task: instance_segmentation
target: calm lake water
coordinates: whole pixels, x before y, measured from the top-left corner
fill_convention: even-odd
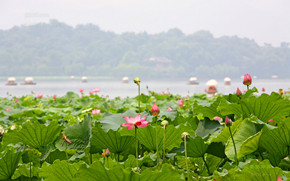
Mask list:
[[[94,80],[83,83],[79,80],[55,80],[51,81],[45,80],[35,80],[36,85],[21,85],[19,80],[17,86],[6,86],[6,81],[0,81],[0,97],[7,97],[9,94],[13,96],[20,97],[24,95],[30,95],[32,91],[36,94],[41,93],[47,96],[52,96],[54,93],[58,96],[63,96],[69,91],[78,93],[81,88],[85,90],[84,93],[89,95],[89,91],[95,88],[100,88],[101,91],[97,94],[107,96],[108,94],[110,99],[118,96],[123,97],[133,97],[137,95],[137,87],[131,79],[129,83],[125,84],[120,81],[100,81]],[[183,96],[190,95],[197,93],[203,93],[205,88],[207,90],[206,81],[199,81],[199,85],[189,85],[187,80],[182,81],[141,81],[141,92],[147,94],[146,86],[148,86],[150,90],[158,92],[164,91],[166,90],[174,94],[179,94]],[[266,89],[266,93],[270,93],[273,91],[278,92],[278,89],[281,88],[287,91],[290,91],[290,79],[254,79],[251,87],[255,86],[260,92],[263,86]],[[217,80],[219,84],[217,86],[218,93],[226,94],[235,92],[238,87],[242,90],[247,87],[242,84],[242,80],[233,80],[231,86],[225,86],[223,80]]]

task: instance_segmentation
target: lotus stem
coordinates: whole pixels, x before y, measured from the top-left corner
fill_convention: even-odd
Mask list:
[[[162,127],[164,128],[163,131],[164,129],[163,138],[163,164],[165,161],[165,145],[166,131],[165,133],[166,129],[166,125]]]
[[[249,90],[249,85],[247,85],[247,90]]]
[[[156,133],[156,152],[157,156],[156,161],[157,159],[157,166],[158,164],[158,141],[157,128],[157,117],[155,117],[156,123],[156,129],[155,127]]]
[[[235,157],[237,165],[238,167],[239,165],[239,164],[237,156],[236,145],[235,144],[231,130],[230,126],[229,129],[229,130],[233,144],[235,153]]]
[[[29,162],[30,176],[30,181],[32,180],[32,168],[31,161],[32,163],[31,158],[31,152],[29,155]]]
[[[65,142],[65,147],[66,159],[68,160],[67,147],[67,142]]]
[[[138,167],[138,147],[139,143],[137,139],[137,128],[135,125],[135,132],[136,146],[136,164],[137,170],[139,170]]]
[[[108,161],[109,157],[107,157],[107,165],[109,170],[109,159]]]
[[[188,163],[187,156],[187,152],[186,139],[187,136],[184,136],[184,145],[185,149],[184,147],[185,151],[185,160],[186,164],[187,176],[188,180],[190,180],[189,173]]]
[[[205,165],[207,169],[209,176],[210,174],[209,167],[208,166],[205,159],[204,154],[202,157]]]
[[[140,98],[141,100],[140,95],[140,84],[138,84],[138,101],[139,113],[141,113],[140,106]]]

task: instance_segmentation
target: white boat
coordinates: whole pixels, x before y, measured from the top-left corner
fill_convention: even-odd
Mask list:
[[[189,80],[189,84],[194,85],[200,84],[197,82],[197,77],[191,77]]]
[[[229,77],[225,77],[224,80],[224,84],[227,85],[231,85],[231,79]]]
[[[17,85],[16,78],[14,77],[9,77],[7,82],[6,85],[9,86],[13,86]]]
[[[34,83],[34,78],[32,77],[26,77],[23,83],[20,84],[25,85],[36,85],[35,81]]]
[[[81,79],[83,83],[86,83],[88,80],[89,79],[85,76],[84,75]]]
[[[123,77],[122,80],[123,83],[128,83],[129,82],[129,78],[127,77]]]

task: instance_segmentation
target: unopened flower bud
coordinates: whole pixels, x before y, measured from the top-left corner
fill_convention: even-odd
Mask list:
[[[183,132],[181,136],[182,138],[183,139],[187,137],[188,135],[189,137],[189,133],[185,132]]]
[[[226,126],[228,127],[232,126],[232,120],[230,119],[226,116],[225,121]]]
[[[135,82],[138,86],[140,83],[140,78],[139,77],[135,77],[134,80],[134,84]]]
[[[246,74],[244,75],[243,84],[248,86],[252,84],[252,79],[250,75],[248,74]]]
[[[183,100],[181,98],[178,103],[178,104],[181,108],[183,105]]]
[[[164,128],[165,127],[168,125],[168,121],[164,120],[161,122],[161,124]]]
[[[108,157],[110,156],[110,152],[108,148],[107,148],[105,152],[105,156]]]
[[[242,93],[240,89],[238,88],[237,87],[236,95],[240,97],[242,96]]]
[[[160,109],[158,107],[154,102],[151,108],[151,114],[154,116],[158,116],[159,112],[160,114]]]

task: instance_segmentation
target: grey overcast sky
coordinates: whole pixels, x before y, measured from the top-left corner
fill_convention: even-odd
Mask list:
[[[279,46],[281,42],[290,42],[290,0],[0,0],[0,29],[9,29],[16,25],[29,25],[41,22],[49,22],[50,19],[56,19],[69,25],[74,26],[78,24],[86,24],[91,23],[97,25],[102,29],[119,33],[130,31],[136,33],[145,31],[151,34],[155,33],[164,32],[172,28],[178,28],[186,34],[191,34],[200,30],[206,30],[211,32],[216,38],[224,35],[231,36],[235,35],[252,39],[261,45],[265,43],[270,43],[275,46]]]

